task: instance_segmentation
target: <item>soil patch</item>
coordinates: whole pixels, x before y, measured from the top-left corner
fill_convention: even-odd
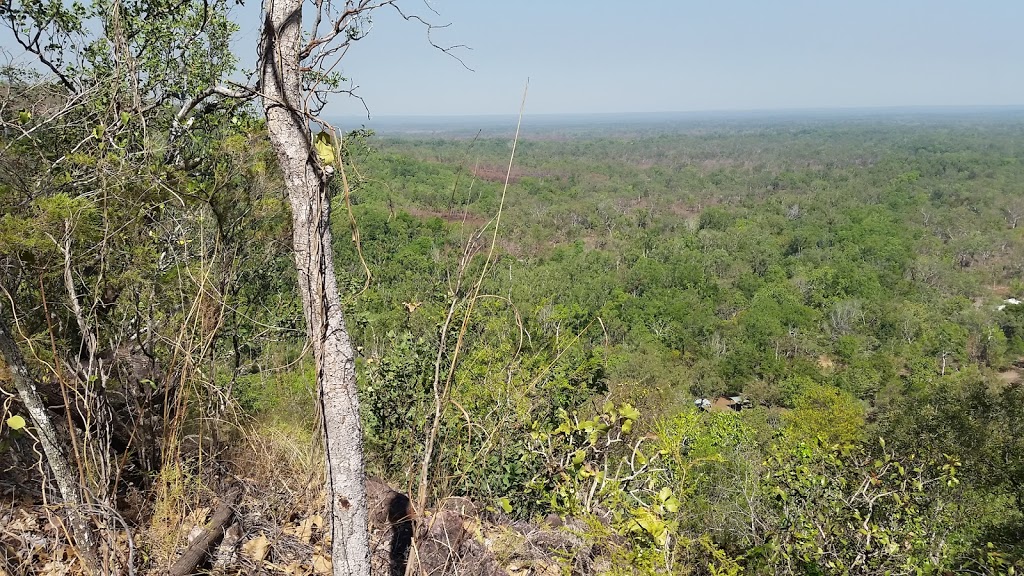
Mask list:
[[[446,211],[430,210],[417,208],[405,209],[412,216],[425,219],[432,218],[439,218],[451,224],[460,224],[464,223],[469,227],[477,228],[485,224],[487,220],[482,217],[472,214],[467,214],[458,210]]]
[[[999,379],[1006,383],[1015,383],[1021,380],[1021,375],[1019,371],[1015,370],[1007,370],[999,374]]]

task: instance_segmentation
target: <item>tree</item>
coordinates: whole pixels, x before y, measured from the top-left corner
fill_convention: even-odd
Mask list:
[[[1019,198],[1007,198],[1002,209],[1008,226],[1011,229],[1016,229],[1019,223],[1024,217],[1024,202]]]
[[[84,502],[78,480],[54,426],[49,418],[44,404],[21,353],[12,337],[2,314],[0,314],[0,355],[10,371],[12,379],[38,433],[38,437],[62,499],[69,508],[68,513],[73,534],[81,549],[87,568],[95,572],[98,568],[96,557],[96,543],[88,517],[83,508]]]
[[[235,63],[227,47],[233,27],[224,0],[164,1],[21,2],[9,0],[0,4],[0,19],[23,49],[51,76],[47,115],[13,98],[12,81],[5,84],[7,100],[18,106],[1,106],[3,155],[21,152],[36,181],[19,182],[26,170],[8,170],[0,191],[28,198],[0,197],[0,203],[38,211],[37,202],[52,196],[69,207],[97,208],[94,190],[131,189],[141,209],[123,212],[140,215],[132,224],[158,218],[171,198],[203,201],[203,172],[217,170],[209,164],[218,128],[241,101],[262,94],[267,128],[280,165],[293,217],[293,249],[307,331],[315,357],[327,459],[328,488],[336,574],[366,574],[369,569],[361,439],[353,357],[334,274],[330,227],[330,185],[338,166],[334,138],[326,138],[315,148],[308,122],[315,117],[329,92],[340,92],[340,77],[331,71],[353,42],[362,37],[372,11],[386,6],[395,8],[402,17],[432,28],[424,19],[401,12],[392,0],[345,2],[340,6],[319,2],[310,33],[304,36],[301,0],[267,2],[256,87],[227,82]],[[66,215],[64,234],[51,234],[46,250],[66,271],[58,286],[75,316],[61,326],[77,327],[79,333],[58,340],[69,347],[58,370],[81,373],[81,385],[101,399],[109,372],[103,372],[101,339],[95,314],[109,269],[108,237],[103,234],[99,277],[85,278],[73,260],[73,249],[88,245],[72,236],[76,218]],[[7,365],[19,375],[30,374],[13,339],[5,329],[4,352]],[[21,257],[32,246],[22,242],[0,249],[0,255],[21,263],[40,261]],[[32,294],[25,286],[35,272],[42,286],[45,265],[19,277],[17,289],[5,287],[9,295]],[[46,453],[57,476],[68,460],[57,442]],[[35,388],[18,384],[32,416],[48,419],[46,413],[30,410],[42,400],[29,397]],[[13,300],[12,319],[44,307]],[[97,229],[121,229],[109,224],[106,202]],[[32,215],[19,213],[13,222],[32,229]],[[73,508],[83,503],[62,485],[60,490]],[[200,300],[219,290],[202,288]],[[42,314],[32,326],[46,326],[47,319]],[[39,420],[35,428],[46,430],[48,421]],[[202,352],[212,349],[212,335]]]
[[[867,447],[857,444],[822,445],[802,442],[788,448],[774,447],[767,462],[768,471],[762,478],[762,489],[775,517],[772,529],[766,534],[769,545],[750,549],[748,560],[754,566],[760,564],[771,573],[828,574],[854,574],[931,573],[949,561],[957,538],[950,528],[958,520],[954,506],[960,461],[950,456],[935,459],[899,454],[879,439],[880,447],[872,453]]]
[[[308,336],[311,341],[319,392],[322,431],[326,453],[327,506],[331,516],[333,574],[367,575],[370,571],[367,504],[360,418],[353,349],[345,323],[334,270],[330,224],[329,187],[334,170],[332,163],[325,164],[314,151],[306,101],[303,92],[304,74],[300,68],[303,58],[319,38],[304,46],[302,39],[302,0],[270,0],[267,5],[261,41],[260,77],[268,132],[282,171],[292,213],[294,255]],[[349,31],[358,21],[364,1],[356,8],[348,8],[327,35],[349,33],[348,40],[356,37]]]
[[[404,14],[394,0],[348,0],[340,7],[317,0],[311,31],[303,31],[303,0],[267,0],[264,5],[264,24],[260,41],[259,80],[268,132],[284,177],[292,215],[294,256],[303,308],[315,363],[327,464],[326,469],[327,504],[331,517],[333,570],[335,575],[369,574],[369,548],[362,435],[353,350],[341,304],[335,272],[330,225],[330,188],[335,175],[340,173],[347,194],[347,182],[334,130],[316,117],[329,92],[347,92],[338,88],[341,78],[332,71],[354,41],[362,37],[372,11],[387,6],[395,9],[402,18],[425,24],[428,35],[434,27],[418,16]],[[314,142],[309,122],[319,122],[323,129]],[[430,44],[448,54],[452,49]]]

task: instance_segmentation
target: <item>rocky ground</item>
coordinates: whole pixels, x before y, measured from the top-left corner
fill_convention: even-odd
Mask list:
[[[227,453],[229,465],[205,465],[207,472],[176,480],[156,481],[146,494],[129,487],[123,493],[116,509],[99,507],[91,511],[100,543],[98,553],[106,573],[131,575],[156,574],[179,576],[196,573],[299,576],[331,573],[329,533],[323,514],[319,474],[301,471],[300,461],[288,463],[286,458],[268,459],[266,452],[250,451],[251,456]],[[407,497],[374,477],[368,480],[374,576],[404,576],[410,562],[414,573],[424,576],[458,574],[523,576],[597,573],[605,562],[598,549],[583,538],[587,526],[553,516],[538,522],[515,522],[463,498],[446,498],[434,509],[415,514]],[[34,495],[24,484],[5,483],[0,515],[0,576],[59,576],[84,574],[83,564],[70,540],[62,510],[37,489]],[[267,464],[275,460],[281,464],[276,469]]]

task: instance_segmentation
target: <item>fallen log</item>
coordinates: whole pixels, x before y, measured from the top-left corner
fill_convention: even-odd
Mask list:
[[[223,497],[212,518],[205,529],[188,547],[171,567],[168,572],[168,576],[190,576],[207,556],[213,546],[223,535],[226,527],[232,519],[234,514],[234,508],[241,496],[242,490],[240,486],[236,485],[229,489]]]

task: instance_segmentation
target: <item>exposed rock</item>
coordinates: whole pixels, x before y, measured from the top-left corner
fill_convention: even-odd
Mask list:
[[[423,519],[417,532],[416,557],[420,573],[426,576],[439,576],[453,572],[460,558],[460,552],[468,534],[465,524],[466,517],[454,511],[443,510]]]
[[[556,528],[561,527],[563,523],[561,518],[558,514],[550,513],[545,518],[545,522],[549,527]]]
[[[476,515],[479,511],[478,507],[470,499],[463,497],[450,497],[443,500],[438,509],[456,512],[464,516],[472,517]]]
[[[410,500],[407,496],[392,489],[380,479],[371,477],[367,479],[366,488],[369,511],[371,558],[371,571],[374,576],[404,576],[413,534],[413,523],[415,513]]]
[[[404,576],[408,561],[416,562],[415,573],[419,576],[440,576],[450,574],[469,574],[485,576],[508,576],[491,551],[473,536],[480,531],[475,528],[477,506],[470,500],[463,498],[449,498],[442,502],[438,511],[417,517],[408,497],[392,489],[379,479],[371,478],[366,481],[371,531],[371,568],[373,576]],[[413,544],[414,524],[416,537]]]

